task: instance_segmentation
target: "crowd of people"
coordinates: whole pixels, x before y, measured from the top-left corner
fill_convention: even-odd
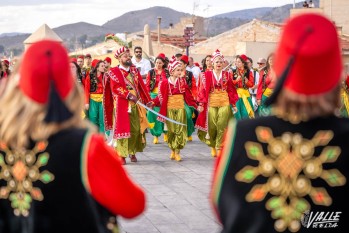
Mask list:
[[[145,200],[143,191],[131,181],[122,167],[129,156],[131,162],[137,162],[136,153],[143,151],[146,146],[146,131],[152,134],[154,144],[158,144],[162,133],[169,148],[169,159],[182,162],[181,151],[191,139],[196,128],[198,138],[210,148],[212,157],[218,157],[213,186],[212,199],[225,232],[268,232],[272,229],[297,231],[301,228],[294,221],[301,219],[297,214],[300,210],[292,207],[289,201],[296,200],[315,207],[299,197],[314,195],[309,179],[335,174],[342,179],[333,185],[340,188],[327,191],[334,198],[332,207],[339,208],[341,197],[336,193],[349,190],[344,180],[347,176],[348,150],[343,147],[348,144],[349,76],[343,77],[337,37],[333,24],[324,17],[316,15],[303,15],[295,18],[286,24],[278,49],[266,58],[258,58],[258,68],[253,68],[253,59],[244,54],[236,55],[231,65],[218,48],[203,59],[201,68],[192,58],[182,54],[157,54],[153,68],[148,60],[142,57],[142,47],[133,48],[133,57],[129,48],[121,47],[114,54],[120,65],[113,66],[108,56],[104,60],[94,59],[90,54],[69,58],[63,46],[56,42],[46,40],[35,43],[26,52],[17,66],[11,73],[8,60],[1,61],[0,72],[0,202],[0,232],[72,232],[106,232],[117,228],[115,214],[133,218],[144,210]],[[339,170],[322,174],[307,170],[301,176],[301,170],[311,163],[318,164],[314,159],[314,146],[337,146],[343,155],[338,159],[342,166],[336,166],[336,159],[327,159],[321,154],[321,163],[330,162]],[[268,193],[283,199],[280,207],[294,212],[274,217],[279,220],[273,224],[268,212],[275,207],[259,208],[249,203],[262,201]],[[249,194],[247,184],[260,174],[276,181],[261,187],[256,184]],[[334,64],[319,69],[315,64],[319,59],[330,60]],[[287,163],[293,164],[295,158],[297,167],[289,171]],[[75,219],[66,226],[57,222]],[[260,167],[249,167],[256,162],[251,160],[259,160]],[[325,35],[324,43],[315,39],[321,35]],[[316,205],[331,205],[312,199]],[[245,218],[252,220],[251,224],[241,224]],[[68,209],[73,211],[61,215],[57,213]],[[308,189],[296,186],[299,178],[299,185],[306,184]],[[65,201],[54,202],[55,197]],[[45,165],[45,172],[38,169]]]

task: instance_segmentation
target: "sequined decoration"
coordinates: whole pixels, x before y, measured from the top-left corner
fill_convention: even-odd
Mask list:
[[[342,186],[346,183],[346,179],[338,169],[324,170],[323,163],[334,163],[338,158],[341,152],[340,146],[326,146],[333,137],[333,131],[318,131],[313,138],[309,140],[304,138],[298,133],[293,134],[287,132],[278,137],[274,137],[270,128],[264,127],[257,127],[256,132],[257,138],[260,143],[250,141],[245,143],[245,147],[247,155],[250,159],[259,161],[258,167],[246,166],[237,173],[235,179],[241,182],[250,183],[257,177],[261,175],[268,178],[267,183],[254,185],[250,191],[245,197],[248,202],[262,202],[269,192],[272,196],[266,203],[266,208],[271,211],[272,218],[276,219],[274,226],[276,231],[281,232],[287,229],[292,232],[297,232],[301,227],[300,222],[301,216],[305,211],[310,209],[310,205],[307,200],[302,198],[308,195],[315,205],[331,206],[332,200],[325,188],[312,186],[311,180],[321,178],[331,187],[338,186]],[[315,155],[315,147],[323,146],[322,152],[318,155]],[[261,143],[269,144],[267,146],[268,154],[265,156]]]
[[[0,198],[9,200],[16,216],[28,216],[32,200],[42,201],[44,197],[40,189],[33,186],[33,182],[39,180],[46,184],[54,180],[54,175],[46,170],[40,172],[39,169],[47,164],[49,158],[49,154],[45,150],[47,146],[47,142],[38,142],[33,149],[29,151],[25,150],[10,150],[4,142],[0,142],[0,151],[4,152],[4,154],[0,154],[0,180],[3,180],[7,182],[7,186],[0,187]]]

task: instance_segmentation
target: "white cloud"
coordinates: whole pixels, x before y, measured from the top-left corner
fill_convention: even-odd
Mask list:
[[[13,32],[26,32],[30,33],[34,31],[43,24],[46,23],[52,28],[67,24],[79,22],[86,22],[98,25],[101,25],[112,19],[130,11],[140,10],[154,6],[166,6],[178,11],[190,13],[207,17],[219,14],[243,9],[272,6],[278,6],[286,4],[293,3],[293,0],[235,0],[180,0],[135,0],[131,1],[109,0],[55,0],[51,1],[43,0],[0,0],[0,33]],[[194,10],[194,1],[197,7]]]

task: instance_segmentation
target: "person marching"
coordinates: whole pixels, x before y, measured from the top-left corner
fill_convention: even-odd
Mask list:
[[[342,117],[349,117],[349,76],[348,74],[342,84],[341,96],[341,100],[342,104],[340,109],[340,113]]]
[[[239,98],[238,102],[236,103],[237,111],[235,114],[235,118],[239,120],[247,118],[254,118],[254,111],[251,97],[249,92],[249,88],[253,87],[254,83],[254,79],[253,74],[248,67],[247,62],[248,59],[246,55],[243,54],[236,57],[236,68],[233,72],[233,83],[235,87],[238,94]]]
[[[349,224],[347,220],[349,205],[344,204],[348,198],[345,194],[349,193],[349,146],[349,118],[340,118],[335,115],[340,105],[340,94],[342,70],[342,59],[337,29],[331,20],[320,14],[306,13],[292,17],[286,22],[275,54],[274,65],[275,73],[278,80],[273,93],[266,101],[267,106],[271,104],[273,116],[261,117],[245,121],[233,121],[228,129],[223,151],[214,173],[211,197],[212,202],[223,225],[222,233],[239,232],[248,232],[252,233],[263,232],[349,232]],[[337,214],[335,218],[327,217],[332,214]],[[329,219],[335,220],[326,225]]]
[[[157,119],[167,125],[168,145],[171,150],[170,160],[181,161],[180,150],[183,149],[187,141],[187,128],[185,124],[187,123],[187,117],[185,109],[185,104],[192,107],[196,108],[197,107],[191,92],[185,80],[186,79],[181,78],[184,68],[178,60],[173,56],[168,67],[170,75],[169,79],[163,79],[159,84],[159,93],[157,97],[153,100],[155,106],[160,106],[160,114],[180,123],[182,123],[182,125],[177,124],[169,121],[160,116],[159,115]]]
[[[70,69],[67,51],[58,41],[43,40],[33,44],[26,50],[20,63],[13,73],[13,79],[9,79],[8,87],[0,101],[1,108],[0,119],[0,232],[13,233],[23,232],[30,233],[41,233],[45,232],[56,233],[74,233],[78,232],[95,233],[118,232],[116,214],[128,218],[136,217],[145,210],[145,195],[142,189],[129,178],[115,152],[105,144],[103,136],[97,133],[95,126],[80,118],[84,103],[82,91],[75,80]]]
[[[266,106],[264,104],[267,98],[271,96],[276,82],[275,72],[273,68],[274,61],[273,60],[274,55],[273,53],[268,56],[267,60],[266,67],[261,70],[259,78],[260,77],[257,90],[257,95],[256,97],[258,106],[258,115],[261,116],[267,116],[271,114],[271,108]]]
[[[120,65],[109,70],[104,76],[104,92],[103,98],[105,126],[105,130],[111,130],[113,139],[117,139],[117,144],[116,149],[124,164],[126,164],[126,157],[129,155],[131,162],[137,162],[136,152],[142,152],[146,144],[145,131],[149,126],[146,117],[146,110],[137,103],[139,101],[151,108],[152,102],[141,75],[136,67],[132,65],[129,48],[124,47],[119,48],[114,55],[119,61]],[[114,101],[115,103],[115,113],[114,110]]]
[[[155,62],[155,68],[151,69],[148,73],[146,79],[146,88],[147,86],[149,93],[150,91],[150,96],[153,100],[158,95],[159,87],[158,89],[159,81],[160,83],[163,79],[167,79],[170,75],[167,69],[166,68],[165,61],[166,57],[165,54],[161,53],[156,57]],[[148,112],[147,114],[147,118],[150,126],[150,132],[154,137],[153,142],[154,144],[158,144],[158,138],[164,131],[164,124],[161,122],[157,120],[157,116],[153,113],[152,112]],[[158,107],[154,107],[153,111],[159,112],[160,108]],[[164,141],[167,142],[167,135],[168,134],[164,133]]]
[[[199,104],[198,108],[199,114],[196,124],[196,128],[198,128],[198,136],[200,140],[208,145],[211,149],[211,155],[215,158],[222,148],[223,135],[229,121],[233,116],[232,107],[236,112],[236,103],[238,99],[237,93],[233,85],[232,80],[227,71],[223,71],[223,57],[218,48],[212,56],[213,70],[208,70],[201,74],[202,85],[199,91],[197,100]]]
[[[88,119],[93,123],[99,128],[99,132],[104,133],[105,129],[104,130],[103,102],[103,78],[105,70],[105,65],[103,61],[95,59],[92,63],[92,67],[91,71],[86,78],[85,83],[85,109],[88,114]]]
[[[197,93],[196,80],[192,72],[186,69],[189,63],[188,56],[184,55],[182,55],[179,60],[183,68],[183,74],[182,72],[181,78],[185,78],[187,84],[191,93],[195,100],[196,100],[197,97]],[[185,108],[187,117],[187,133],[188,141],[192,141],[192,134],[195,130],[193,119],[193,113],[195,118],[195,116],[194,109],[185,104]]]

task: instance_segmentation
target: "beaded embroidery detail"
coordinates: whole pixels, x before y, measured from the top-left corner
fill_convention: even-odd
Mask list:
[[[46,184],[54,180],[54,175],[45,169],[42,173],[39,169],[47,164],[49,158],[49,154],[45,150],[47,146],[47,142],[38,142],[33,149],[29,151],[25,150],[10,150],[4,142],[0,142],[0,150],[4,152],[4,155],[0,153],[0,180],[3,180],[7,182],[7,186],[0,187],[0,198],[9,200],[16,216],[28,216],[32,200],[41,201],[45,198],[44,197],[40,189],[33,186],[34,182],[39,180]]]
[[[237,173],[235,177],[239,182],[251,183],[254,179],[260,175],[268,178],[267,183],[254,185],[246,197],[247,202],[262,202],[269,192],[272,196],[266,203],[266,208],[271,211],[272,218],[276,219],[274,226],[275,230],[280,232],[284,231],[288,228],[290,232],[296,232],[301,228],[300,220],[303,213],[311,207],[307,200],[303,198],[308,195],[315,205],[331,206],[332,200],[324,187],[313,187],[311,181],[313,179],[321,178],[330,186],[342,186],[346,183],[346,179],[337,169],[323,170],[323,163],[334,163],[338,158],[341,152],[340,146],[326,146],[333,137],[333,131],[318,131],[313,138],[309,140],[304,138],[298,133],[293,134],[287,132],[278,137],[274,137],[270,128],[264,127],[256,127],[256,134],[259,142],[246,142],[245,147],[247,155],[250,159],[259,161],[258,167],[246,166]],[[268,143],[268,155],[264,154],[261,143]],[[323,148],[319,156],[315,155],[315,147],[323,146]]]

